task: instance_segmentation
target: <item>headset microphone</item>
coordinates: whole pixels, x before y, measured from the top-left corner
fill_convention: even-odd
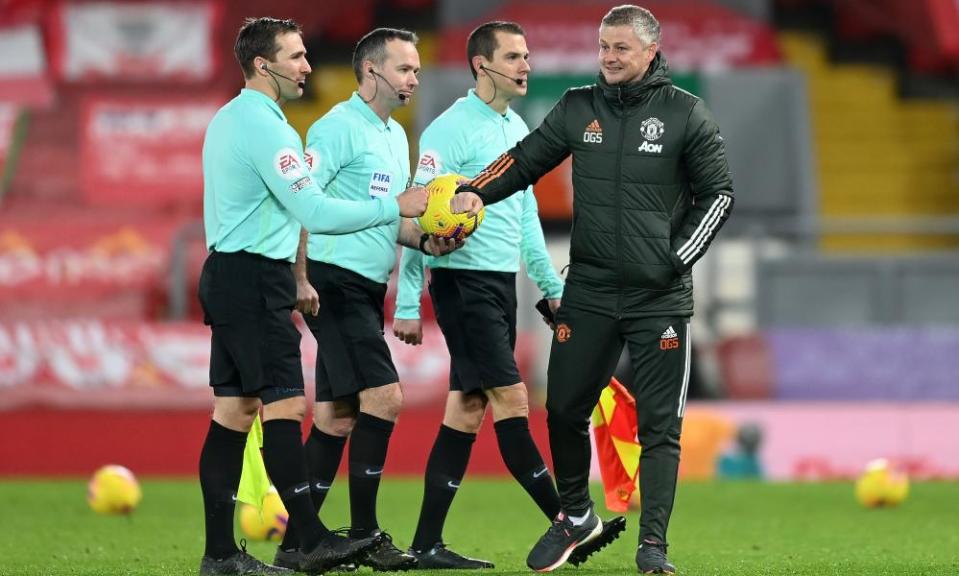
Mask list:
[[[303,88],[305,87],[305,82],[301,81],[297,81],[289,77],[269,69],[266,63],[261,64],[261,69],[267,72],[272,75],[285,79],[297,85],[298,87]]]
[[[406,93],[402,93],[398,90],[384,77],[380,74],[376,72],[373,68],[369,68],[368,71],[371,74],[380,78],[393,90],[397,97],[401,102],[405,102],[409,97]]]
[[[525,85],[527,79],[521,78],[515,78],[481,64],[480,68],[489,72],[492,72],[510,80],[511,80],[519,86]]]

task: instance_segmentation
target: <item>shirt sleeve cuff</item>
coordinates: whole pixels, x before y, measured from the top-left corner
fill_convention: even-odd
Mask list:
[[[399,219],[400,213],[398,203],[396,199],[391,197],[383,200],[384,204],[383,206],[385,219],[391,223]]]
[[[394,313],[394,319],[411,320],[420,320],[420,311],[418,307],[408,306],[399,306]]]

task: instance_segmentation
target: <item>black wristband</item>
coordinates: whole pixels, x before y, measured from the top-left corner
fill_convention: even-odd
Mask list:
[[[460,185],[455,189],[454,194],[457,194],[465,192],[471,192],[481,197],[479,189],[469,183],[465,183]]]
[[[432,254],[426,250],[425,246],[431,235],[427,233],[423,233],[420,238],[419,247],[420,251],[429,256],[432,256]]]

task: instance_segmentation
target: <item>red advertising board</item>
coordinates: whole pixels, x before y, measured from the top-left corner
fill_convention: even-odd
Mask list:
[[[76,409],[202,409],[211,406],[212,394],[208,386],[210,329],[199,322],[162,323],[106,321],[89,319],[54,322],[0,322],[0,411],[37,406]],[[424,326],[423,346],[408,346],[390,335],[387,340],[403,386],[405,406],[442,405],[448,389],[449,357],[442,335],[435,324],[429,323]],[[297,322],[302,333],[301,348],[304,375],[308,397],[312,395],[317,348],[315,340],[302,322]],[[528,369],[533,335],[520,332],[517,341],[517,357],[521,371]]]
[[[125,83],[148,83],[167,82],[180,83],[209,81],[215,73],[220,52],[215,46],[217,27],[222,18],[222,6],[217,0],[143,2],[123,1],[101,2],[58,2],[49,26],[52,61],[59,78],[68,81],[97,81],[108,80]]]
[[[76,211],[40,209],[27,213],[17,212],[0,215],[0,320],[73,316],[83,313],[112,316],[143,317],[145,300],[152,291],[164,290],[173,234],[183,224],[177,218],[154,218],[141,212],[121,211]]]
[[[84,102],[81,123],[81,173],[84,196],[90,204],[153,206],[182,205],[198,207],[202,204],[203,177],[202,172],[202,146],[206,127],[224,101],[213,97],[152,100],[105,97],[91,97]]]

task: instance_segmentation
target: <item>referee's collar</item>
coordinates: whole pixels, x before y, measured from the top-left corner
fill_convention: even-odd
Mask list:
[[[386,121],[382,120],[362,98],[355,90],[348,102],[351,107],[358,111],[361,116],[376,128],[379,132],[386,132],[390,131],[390,121],[392,117],[388,117]]]
[[[511,121],[511,117],[512,109],[508,106],[505,114],[500,114],[476,94],[475,89],[469,89],[466,100],[472,106],[481,114],[491,119],[501,120],[507,122]]]
[[[285,115],[278,104],[264,93],[258,90],[246,88],[242,88],[240,94],[241,97],[264,104],[280,118],[281,120],[286,121]]]

